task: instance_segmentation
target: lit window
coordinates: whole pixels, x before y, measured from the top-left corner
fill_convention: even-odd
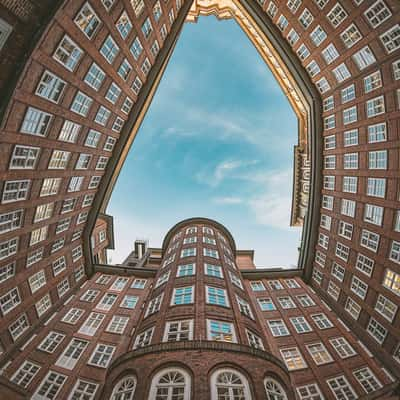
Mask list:
[[[207,320],[207,336],[208,340],[217,341],[232,342],[236,343],[236,336],[233,325],[232,323],[220,321],[211,320]]]
[[[308,367],[302,356],[298,348],[296,347],[291,347],[293,348],[280,349],[280,351],[282,358],[286,365],[289,371],[301,369]]]

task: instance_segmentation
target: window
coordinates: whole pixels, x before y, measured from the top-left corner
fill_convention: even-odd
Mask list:
[[[86,83],[95,90],[98,91],[100,88],[103,82],[105,77],[105,73],[97,64],[93,62],[90,67],[85,76],[84,81]]]
[[[323,100],[323,111],[326,112],[331,110],[334,109],[334,98],[333,96],[329,96]],[[325,149],[327,149],[326,145],[325,144]],[[334,138],[336,136],[330,136]],[[325,141],[327,138],[328,137],[325,137]]]
[[[291,317],[290,320],[297,333],[303,333],[310,332],[313,330],[312,329],[305,318],[306,317],[300,316],[298,317]]]
[[[373,232],[368,231],[364,229],[363,229],[361,233],[361,236],[360,245],[369,249],[374,252],[378,252],[377,251],[379,244],[379,235]]]
[[[382,387],[382,385],[368,367],[365,367],[354,371],[353,374],[365,391],[367,393],[371,393],[376,391]]]
[[[336,167],[336,156],[334,155],[328,155],[324,157],[324,168],[327,169],[335,169]]]
[[[15,261],[13,262],[0,267],[0,283],[1,283],[11,278],[15,275],[15,269],[16,265]]]
[[[295,304],[290,296],[286,296],[284,297],[279,297],[278,300],[282,308],[285,309],[296,308],[296,306]]]
[[[170,321],[166,322],[163,340],[165,342],[171,342],[189,340],[193,340],[193,320],[182,320],[180,321]]]
[[[342,199],[341,206],[341,214],[344,215],[354,218],[355,214],[355,210],[356,202],[352,200],[344,199]]]
[[[356,400],[358,397],[344,375],[342,375],[337,377],[333,378],[327,380],[328,385],[333,393],[335,395],[336,399],[347,400]]]
[[[340,265],[336,263],[333,263],[332,266],[331,275],[338,279],[341,282],[343,282],[345,274],[345,268]]]
[[[250,284],[253,291],[264,291],[265,289],[264,285],[262,281],[251,281]]]
[[[135,279],[131,287],[137,289],[144,289],[147,281],[146,279]]]
[[[335,128],[335,115],[331,115],[324,118],[324,129],[327,130]]]
[[[38,317],[39,317],[45,313],[50,309],[52,304],[51,299],[49,294],[47,294],[35,303],[35,306]]]
[[[323,269],[325,267],[326,255],[320,251],[318,249],[315,254],[315,260],[316,264],[320,265]]]
[[[299,387],[296,388],[297,392],[299,396],[300,400],[323,400],[324,398],[317,384],[316,383],[312,383],[307,385]]]
[[[320,222],[320,226],[323,228],[328,230],[328,232],[331,228],[331,217],[323,214],[321,214]]]
[[[114,61],[119,52],[119,48],[115,42],[111,35],[108,35],[102,46],[99,51],[107,61],[111,65]]]
[[[14,342],[28,329],[30,325],[27,317],[26,314],[22,314],[19,318],[9,325],[8,329],[12,338]]]
[[[359,52],[354,53],[352,57],[357,66],[359,70],[363,70],[364,69],[370,65],[376,62],[376,58],[371,50],[368,46],[365,46],[365,47],[358,51]]]
[[[358,145],[358,129],[352,129],[354,130],[345,131],[344,134],[344,147],[346,147]]]
[[[225,369],[221,370],[218,370],[213,373],[211,377],[211,395],[213,400],[234,400],[239,399],[246,400],[250,400],[250,392],[249,385],[247,380],[242,374],[235,370],[231,369]]]
[[[211,320],[207,320],[207,336],[208,340],[216,341],[233,342],[237,342],[236,337],[235,330],[234,332],[233,324],[228,322]]]
[[[333,347],[341,358],[344,359],[353,356],[357,354],[353,348],[344,337],[339,337],[337,338],[329,339],[330,342]]]
[[[26,200],[28,196],[28,193],[30,184],[30,180],[21,180],[19,181],[5,181],[3,188],[2,204],[11,203],[15,201]]]
[[[194,286],[188,286],[184,287],[179,287],[174,289],[173,294],[171,301],[171,305],[179,305],[192,304],[194,300]]]
[[[170,369],[165,369],[159,372],[153,377],[149,394],[149,399],[158,399],[173,400],[177,399],[182,400],[189,400],[191,395],[191,386],[190,377],[187,372],[179,368],[168,368]]]
[[[360,40],[361,40],[362,36],[357,27],[354,23],[353,23],[340,34],[342,40],[347,48],[350,48]]]
[[[136,61],[138,60],[143,50],[143,48],[140,41],[138,37],[136,37],[132,43],[130,50],[133,56]]]
[[[327,91],[331,88],[328,82],[325,77],[322,77],[321,79],[316,82],[317,86],[321,93],[325,93]]]
[[[236,286],[243,290],[243,286],[242,282],[238,276],[230,271],[229,270],[229,274],[231,282]]]
[[[382,325],[373,318],[371,317],[368,324],[367,328],[367,332],[380,344],[382,344],[386,338],[387,332],[383,325]]]
[[[320,232],[318,239],[318,243],[322,248],[327,249],[328,249],[329,242],[329,238],[328,236],[321,233]]]
[[[368,285],[358,278],[359,277],[353,276],[350,288],[351,288],[352,293],[353,292],[358,296],[363,299],[365,299],[368,288]]]
[[[367,204],[365,205],[364,216],[364,221],[380,226],[382,225],[383,215],[383,207]]]
[[[396,294],[396,295],[400,296],[400,274],[396,273],[389,269],[386,269],[382,285]]]
[[[333,44],[329,44],[321,53],[325,61],[328,65],[330,64],[339,57],[339,54],[337,50]]]
[[[309,295],[305,294],[304,295],[300,295],[296,296],[298,300],[302,307],[307,307],[314,306],[315,304],[315,303],[311,297]]]
[[[114,83],[111,83],[111,84],[105,96],[105,98],[113,104],[115,104],[117,101],[120,95],[122,90]]]
[[[89,3],[85,3],[77,15],[74,20],[76,24],[89,39],[92,39],[101,23],[100,20],[95,13]]]
[[[110,290],[118,291],[122,291],[126,285],[128,283],[129,279],[125,277],[118,277],[118,278],[114,280],[113,284],[111,285]]]
[[[343,110],[343,124],[345,125],[356,122],[357,120],[357,108],[358,107],[354,106]]]
[[[383,150],[379,151],[370,151],[368,154],[368,168],[371,169],[387,169],[387,152],[386,150]]]
[[[64,296],[66,294],[70,287],[68,278],[64,279],[64,280],[57,284],[57,293],[59,297],[60,298]]]
[[[215,239],[204,236],[203,237],[203,243],[214,245],[216,245],[216,241]]]
[[[253,347],[257,349],[264,350],[264,346],[261,338],[257,335],[250,331],[246,329],[246,333],[248,341],[250,346]]]
[[[392,322],[397,312],[398,306],[384,296],[380,294],[379,294],[376,302],[375,309],[377,311],[385,318],[390,322]]]
[[[13,375],[11,378],[11,381],[20,386],[24,388],[27,388],[41,367],[37,364],[33,362],[26,360],[18,369]]]
[[[38,109],[32,107],[28,107],[27,111],[26,111],[22,125],[20,129],[20,133],[30,134],[40,136],[46,136],[48,129],[52,119],[52,115]]]
[[[325,316],[327,315],[320,313],[322,314],[317,314],[311,315],[311,317],[314,322],[319,329],[327,329],[333,327],[333,325],[330,320]]]
[[[129,34],[132,29],[132,24],[130,20],[126,11],[123,11],[120,17],[116,23],[116,27],[122,38],[125,39],[127,38]]]
[[[77,323],[77,322],[84,313],[84,309],[72,308],[65,314],[61,321],[73,325]]]
[[[341,99],[342,103],[345,103],[350,101],[356,98],[355,91],[355,85],[353,84],[341,90]]]
[[[386,141],[387,139],[387,134],[386,123],[384,122],[385,123],[380,123],[373,125],[368,126],[368,143],[372,143]]]
[[[136,337],[133,349],[135,349],[143,347],[150,345],[152,338],[154,330],[154,327],[152,327],[141,333]]]
[[[303,29],[307,29],[313,21],[314,18],[310,11],[306,8],[305,8],[301,14],[299,18],[299,19],[300,24],[305,28]]]
[[[94,336],[97,330],[100,326],[105,318],[105,314],[103,314],[95,312],[91,312],[85,322],[83,323],[78,332],[88,336]]]
[[[357,188],[358,178],[355,176],[344,176],[343,179],[343,192],[352,193],[357,193]]]
[[[258,298],[257,300],[262,311],[271,311],[276,310],[276,308],[273,302],[270,298]]]
[[[340,292],[340,288],[336,284],[331,281],[330,281],[328,285],[327,291],[328,295],[332,297],[333,299],[337,301],[339,298]]]
[[[207,257],[216,258],[214,259],[219,259],[219,255],[217,250],[212,249],[208,248],[203,248],[203,256]]]
[[[96,148],[100,139],[101,135],[101,133],[96,131],[92,129],[91,128],[88,132],[84,145],[88,147],[91,147]]]
[[[43,380],[38,388],[35,392],[32,398],[37,399],[56,399],[60,390],[67,378],[67,376],[53,371],[49,371],[45,378]]]
[[[358,253],[356,264],[356,269],[362,272],[368,276],[370,277],[372,274],[373,269],[374,265],[374,260],[373,260],[366,256],[360,253]]]
[[[15,145],[13,152],[10,162],[9,169],[34,169],[40,152],[40,148],[36,147],[25,146]]]
[[[96,308],[101,310],[106,311],[110,310],[113,305],[117,299],[118,297],[118,295],[111,293],[105,293],[100,302],[96,305]]]
[[[94,399],[98,386],[98,384],[79,379],[78,379],[73,388],[68,399],[69,400],[81,399],[90,400]]]
[[[281,15],[280,15],[278,19],[277,24],[278,28],[283,32],[287,27],[288,25],[288,21],[285,16]]]
[[[237,301],[240,312],[248,317],[252,319],[254,319],[254,317],[249,303],[240,297],[238,296],[236,296]]]
[[[333,73],[338,83],[340,83],[347,79],[351,77],[351,75],[345,63],[342,63],[337,67],[332,70]]]
[[[196,248],[186,248],[181,251],[181,258],[187,257],[196,256]]]
[[[82,92],[78,91],[75,96],[73,101],[70,107],[71,111],[72,111],[82,116],[86,117],[93,102],[93,99],[88,96]]]
[[[91,365],[102,368],[107,368],[109,364],[111,361],[113,354],[115,350],[115,346],[108,345],[100,343],[99,343],[92,354],[90,359],[88,362],[89,365]]]
[[[68,120],[65,120],[59,134],[58,139],[58,140],[67,142],[71,143],[75,143],[81,130],[81,125],[78,124]]]
[[[320,68],[318,64],[315,60],[312,60],[306,67],[307,70],[311,77],[313,77],[320,73]]]
[[[147,75],[150,70],[151,66],[151,64],[148,58],[145,58],[141,67],[141,70],[144,75]]]
[[[345,222],[343,221],[339,221],[338,234],[343,237],[349,240],[353,239],[352,238],[353,230],[353,225]]]
[[[366,18],[372,27],[373,28],[375,28],[382,24],[383,22],[389,18],[392,14],[389,8],[388,8],[383,0],[378,0],[364,12],[364,14]]]
[[[315,45],[318,46],[326,39],[327,35],[323,28],[319,25],[311,32],[310,37]]]
[[[206,275],[218,278],[223,278],[222,268],[221,266],[209,264],[205,263],[204,266],[205,273]]]
[[[158,312],[161,306],[162,301],[163,297],[163,293],[161,293],[161,294],[154,298],[150,300],[145,314],[145,318],[150,315],[155,313]]]
[[[206,295],[207,303],[209,304],[222,306],[226,307],[229,307],[229,304],[226,291],[225,289],[211,286],[206,286]]]
[[[387,52],[387,53],[391,53],[395,51],[400,48],[400,24],[396,24],[391,28],[383,34],[380,37],[380,39],[385,48]]]
[[[310,54],[310,52],[306,46],[307,45],[302,44],[297,50],[297,53],[300,59],[300,60],[304,61]]]
[[[293,29],[291,29],[288,34],[287,37],[288,42],[293,46],[299,39],[300,38],[297,32]]]
[[[52,353],[54,352],[59,345],[64,339],[66,334],[62,334],[54,331],[50,331],[44,340],[39,344],[38,349],[45,352]]]
[[[89,154],[84,154],[82,153],[80,154],[75,166],[75,169],[79,170],[81,169],[83,170],[88,169],[91,159],[92,156]]]
[[[382,86],[382,83],[381,74],[379,70],[364,78],[364,89],[365,93],[368,93]]]
[[[45,71],[42,76],[41,80],[37,86],[35,94],[52,102],[58,103],[61,97],[63,91],[66,85],[66,82],[59,78],[59,77],[48,71]]]
[[[133,376],[127,376],[118,381],[118,382],[115,386],[112,392],[112,394],[110,400],[133,400],[133,398],[137,384],[137,379]]]
[[[0,215],[0,234],[2,234],[8,232],[13,231],[21,227],[22,227],[24,211],[22,210],[23,209],[19,210],[8,212],[1,214]]]
[[[3,316],[16,307],[21,303],[21,298],[19,294],[18,288],[13,288],[13,289],[7,292],[7,293],[0,297],[0,308],[2,312]]]
[[[69,344],[57,360],[55,364],[60,367],[71,370],[75,367],[80,357],[86,349],[89,343],[90,342],[81,339],[73,338]]]
[[[361,311],[361,306],[358,305],[352,298],[348,297],[345,306],[345,310],[356,320],[357,320]]]
[[[328,12],[327,17],[330,22],[334,28],[337,28],[343,21],[347,17],[347,13],[341,5],[340,3],[336,3],[334,7]]]
[[[296,347],[291,347],[293,348],[280,349],[280,351],[282,358],[286,365],[289,371],[301,369],[307,367],[307,365],[304,360],[298,348]]]
[[[112,112],[103,106],[100,106],[97,112],[94,121],[95,119],[95,122],[103,126],[106,126],[108,120]]]
[[[283,320],[279,319],[280,320],[269,320],[267,321],[269,328],[271,332],[274,337],[285,336],[289,335],[290,334],[288,329],[287,329],[286,325]]]
[[[121,303],[120,302],[120,307],[125,308],[134,309],[138,301],[138,297],[133,295],[125,295]]]
[[[79,47],[69,36],[65,35],[59,44],[53,56],[53,58],[57,60],[60,63],[66,68],[71,71],[74,71],[83,53]]]
[[[308,351],[316,364],[316,365],[320,365],[328,363],[333,362],[333,359],[323,344],[319,342],[319,343],[310,344],[306,346]]]
[[[177,277],[191,276],[195,274],[195,264],[186,264],[184,265],[178,265],[177,273]]]
[[[329,136],[325,136],[324,139],[324,144],[325,150],[328,150],[336,148],[336,139],[335,135],[331,135]]]
[[[385,112],[385,107],[384,98],[383,96],[379,96],[366,102],[367,112],[367,117],[369,118],[381,114]]]

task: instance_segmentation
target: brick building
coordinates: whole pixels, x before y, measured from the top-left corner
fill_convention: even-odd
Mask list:
[[[219,399],[249,398],[292,399],[395,399],[400,365],[400,207],[399,166],[400,104],[400,3],[396,0],[166,0],[0,0],[0,116],[1,120],[0,173],[1,185],[0,222],[0,337],[1,397],[6,398],[140,398]],[[123,265],[107,265],[106,248],[113,246],[111,219],[105,215],[106,205],[119,172],[185,22],[207,14],[236,19],[274,73],[299,117],[300,137],[307,138],[309,170],[308,196],[298,268],[292,271],[255,269],[251,251],[237,250],[230,232],[214,221],[195,219],[177,224],[167,235],[162,249],[152,249],[140,242]]]

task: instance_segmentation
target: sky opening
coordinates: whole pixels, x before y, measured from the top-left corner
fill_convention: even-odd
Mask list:
[[[121,263],[132,249],[135,238],[148,239],[150,247],[159,247],[167,231],[180,220],[192,217],[206,217],[214,219],[226,226],[235,238],[238,249],[254,249],[256,265],[263,267],[295,267],[297,263],[301,229],[289,226],[290,220],[293,173],[293,147],[297,142],[297,118],[288,101],[269,69],[239,26],[232,20],[219,21],[214,17],[200,17],[197,24],[186,24],[146,116],[128,155],[115,187],[107,210],[114,218],[116,251],[109,251],[109,263]]]

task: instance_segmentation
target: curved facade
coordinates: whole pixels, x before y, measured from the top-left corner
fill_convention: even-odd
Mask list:
[[[167,235],[162,264],[175,254],[169,265],[170,275],[165,283],[156,287],[166,270],[157,257],[144,259],[141,269],[93,264],[90,237],[100,211],[104,210],[114,182],[158,84],[192,3],[188,1],[98,0],[53,2],[6,0],[0,3],[1,108],[0,303],[2,315],[0,334],[3,393],[25,397],[46,381],[58,380],[60,397],[79,389],[79,380],[93,383],[85,386],[101,397],[106,372],[89,361],[89,351],[112,352],[103,357],[114,360],[131,350],[140,335],[153,326],[154,340],[162,342],[165,321],[146,312],[151,302],[162,294],[159,313],[171,321],[183,318],[195,321],[194,342],[209,340],[208,323],[218,317],[231,324],[238,344],[247,345],[247,330],[258,336],[266,351],[281,359],[297,354],[295,349],[309,355],[307,334],[290,329],[290,336],[281,338],[273,336],[267,318],[292,325],[290,312],[278,307],[263,312],[260,297],[272,300],[276,297],[269,280],[295,279],[300,288],[281,285],[286,296],[303,289],[328,313],[313,291],[335,312],[330,315],[337,337],[345,337],[358,354],[345,362],[333,357],[345,374],[345,380],[337,378],[334,368],[315,367],[312,359],[304,360],[308,368],[289,372],[298,397],[306,399],[308,389],[300,389],[315,382],[325,398],[335,398],[335,387],[350,385],[348,399],[376,392],[379,399],[393,376],[399,378],[400,218],[399,210],[400,6],[397,0],[230,1],[252,25],[243,25],[262,49],[261,34],[268,38],[271,49],[264,47],[265,54],[280,57],[289,74],[287,86],[295,81],[299,96],[303,96],[309,108],[306,123],[311,145],[311,188],[299,272],[236,271],[232,264],[242,258],[224,229],[206,220],[193,222],[200,230],[206,225],[226,236],[227,244],[216,237],[216,244],[202,242],[203,232],[197,232],[196,246]],[[182,252],[196,249],[186,260],[197,265],[196,277],[176,277]],[[65,369],[65,358],[58,361],[67,340],[73,340],[80,358]],[[179,287],[193,288],[193,303],[183,305],[172,305]],[[204,263],[213,264],[213,251],[218,251],[223,279],[205,274]],[[125,335],[109,334],[107,326],[116,315],[122,317]],[[222,298],[225,292],[230,307],[207,304],[209,297]],[[333,336],[320,334],[317,322],[312,332],[329,347]],[[227,278],[233,273],[243,280],[244,291]],[[122,297],[137,309],[116,308]],[[251,305],[254,319],[242,314],[245,302]],[[92,310],[101,296],[106,296],[100,312]],[[135,280],[148,279],[144,288],[131,287]],[[352,328],[355,338],[339,323],[336,317]],[[210,364],[202,377],[211,380]],[[276,381],[287,389],[284,374]],[[373,353],[379,365],[369,358],[365,348]],[[237,372],[252,382],[246,369]],[[100,276],[100,271],[116,275],[109,278]],[[177,295],[190,297],[190,288]],[[47,368],[59,375],[44,374]],[[40,344],[50,334],[49,344]]]

